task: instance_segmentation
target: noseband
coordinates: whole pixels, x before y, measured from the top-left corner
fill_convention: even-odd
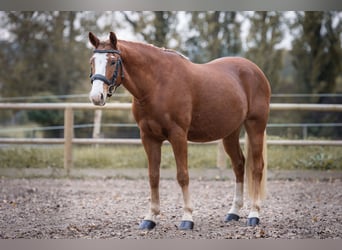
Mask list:
[[[119,55],[119,56],[116,62],[116,67],[113,75],[110,81],[104,75],[98,74],[93,75],[91,72],[90,75],[91,82],[92,84],[94,80],[100,80],[107,84],[109,87],[109,91],[107,95],[108,97],[112,96],[112,95],[115,91],[121,84],[124,78],[124,74],[122,60],[120,56],[120,54],[121,54],[119,50],[111,50],[113,49],[105,50],[100,50],[96,49],[92,52],[95,53],[111,53]],[[117,78],[119,69],[120,67],[121,73],[121,82],[119,83],[117,83]]]

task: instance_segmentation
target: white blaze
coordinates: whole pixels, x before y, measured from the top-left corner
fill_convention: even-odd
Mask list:
[[[92,74],[99,74],[105,76],[106,71],[107,59],[107,54],[105,53],[95,53],[93,57],[94,61],[95,72]],[[91,91],[89,97],[90,95],[90,99],[95,101],[99,101],[101,94],[103,94],[105,98],[105,96],[103,92],[103,85],[104,83],[100,80],[94,80],[93,82]]]

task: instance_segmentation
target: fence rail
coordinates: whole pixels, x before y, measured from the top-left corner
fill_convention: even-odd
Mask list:
[[[114,110],[118,109],[125,110],[130,110],[133,104],[129,103],[109,103],[102,107],[94,105],[90,103],[0,103],[0,109],[23,110],[64,110],[67,108],[82,110],[94,110],[98,109],[107,110]],[[276,111],[292,110],[303,111],[320,111],[325,112],[329,111],[336,112],[342,112],[342,104],[312,104],[280,103],[270,103],[270,109]]]
[[[0,138],[0,144],[64,144],[64,167],[68,173],[68,175],[73,164],[72,147],[73,144],[141,144],[141,139],[102,139],[80,138],[74,138],[73,136],[74,120],[73,122],[74,115],[73,110],[131,110],[131,103],[109,103],[102,107],[95,106],[89,103],[0,103],[0,109],[5,110],[64,110],[64,138]],[[342,112],[342,105],[338,104],[280,104],[274,103],[270,105],[270,109],[274,111],[282,111],[286,110],[301,111]],[[302,145],[300,146],[317,145],[342,146],[342,140],[267,140],[267,145]],[[224,161],[222,159],[226,155],[219,151],[221,147],[219,144],[218,159],[218,166],[222,165]],[[244,139],[239,142],[244,144]]]

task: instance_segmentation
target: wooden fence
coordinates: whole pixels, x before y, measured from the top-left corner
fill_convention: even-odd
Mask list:
[[[141,139],[106,139],[84,138],[74,138],[73,134],[74,118],[74,110],[131,110],[131,103],[109,103],[102,107],[95,106],[89,103],[7,103],[0,103],[0,109],[5,110],[64,110],[64,138],[0,138],[0,144],[64,144],[64,167],[68,174],[73,164],[72,145],[75,144],[141,144]],[[292,110],[293,111],[303,111],[342,112],[342,105],[328,104],[281,104],[273,103],[270,107],[271,110],[276,111]],[[342,146],[342,140],[267,140],[267,145],[297,145],[306,146],[319,145]],[[211,143],[218,143],[217,166],[221,168],[224,168],[226,164],[226,156],[223,150],[223,146],[216,141]],[[244,143],[244,139],[239,142]]]

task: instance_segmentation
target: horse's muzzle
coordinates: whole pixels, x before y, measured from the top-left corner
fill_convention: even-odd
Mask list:
[[[101,93],[96,95],[92,95],[90,92],[89,98],[92,103],[97,106],[104,106],[105,104],[105,97],[103,93]]]

